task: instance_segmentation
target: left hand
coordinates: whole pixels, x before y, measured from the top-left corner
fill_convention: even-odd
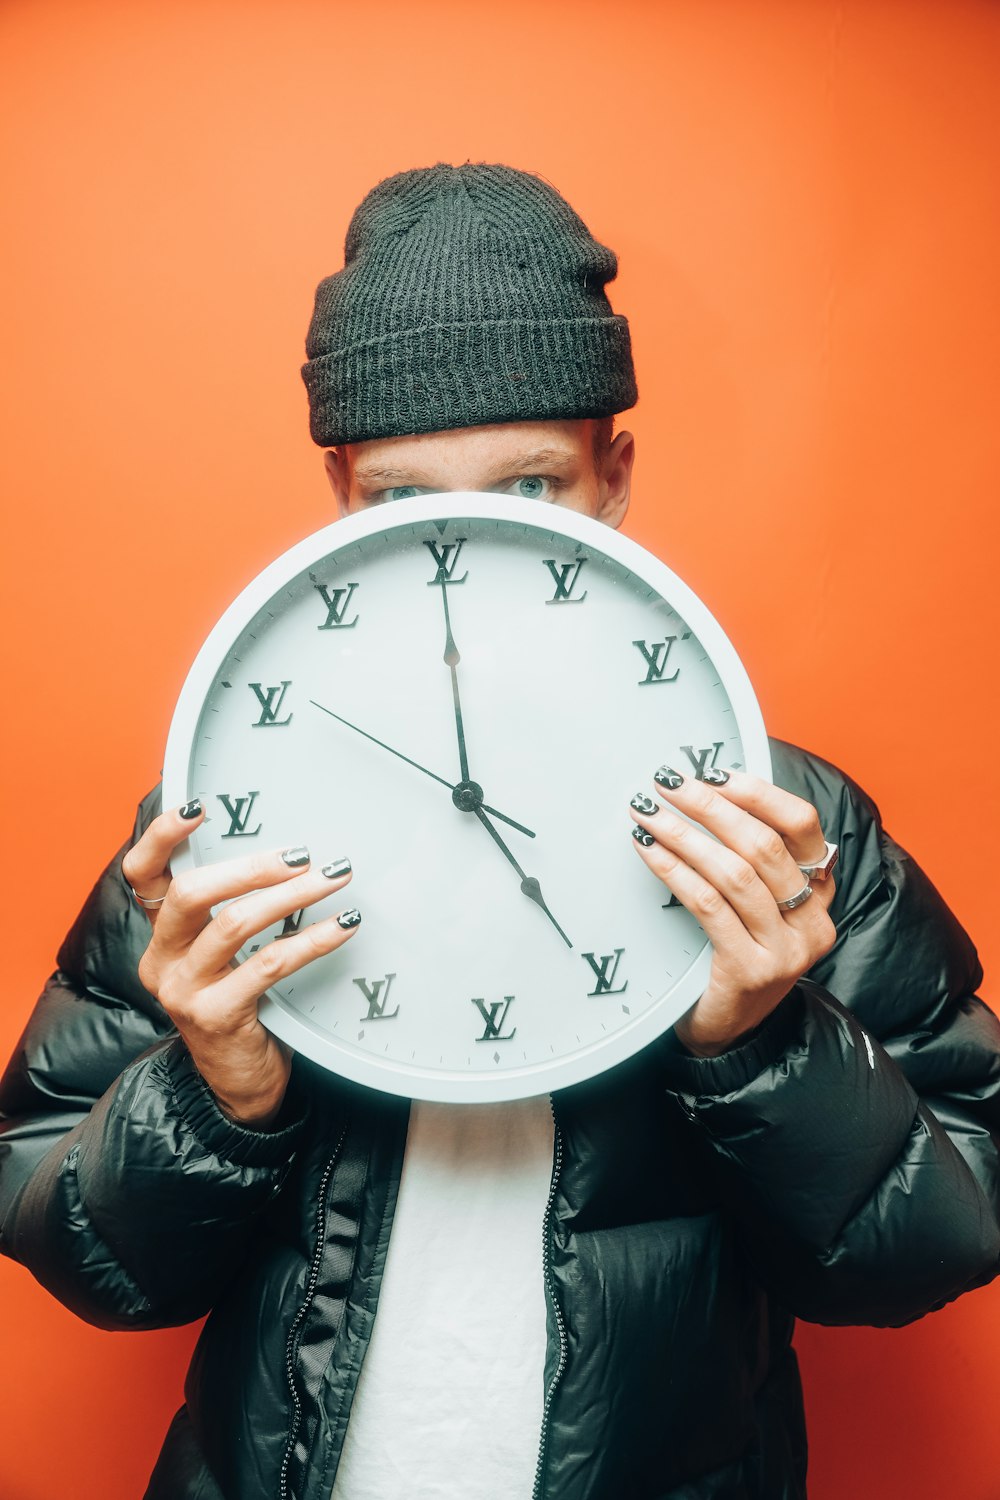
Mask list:
[[[686,777],[675,788],[657,782],[654,797],[659,810],[648,815],[632,808],[632,818],[655,838],[648,848],[636,842],[637,852],[701,925],[714,947],[708,986],[696,1004],[676,1023],[675,1033],[695,1056],[716,1056],[734,1046],[768,1017],[796,982],[832,947],[837,933],[828,913],[835,886],[833,878],[812,882],[813,895],[793,911],[780,910],[776,902],[792,897],[807,883],[797,864],[820,861],[826,845],[815,808],[801,798],[749,774],[731,771],[724,783],[712,785]]]

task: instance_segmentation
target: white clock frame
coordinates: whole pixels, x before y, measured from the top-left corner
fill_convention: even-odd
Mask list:
[[[460,520],[513,522],[584,545],[622,565],[676,609],[704,647],[719,674],[735,716],[748,772],[771,780],[770,754],[762,716],[746,671],[728,637],[703,601],[664,563],[633,540],[577,511],[539,501],[489,493],[449,492],[391,502],[339,520],[300,541],[266,567],[234,600],[207,637],[182,687],[170,727],[163,770],[163,806],[181,804],[197,793],[191,773],[192,751],[205,701],[236,639],[250,622],[283,588],[326,557],[367,538],[423,523]],[[391,1059],[344,1048],[325,1031],[311,1028],[301,1014],[270,991],[261,1001],[260,1020],[279,1038],[314,1061],[358,1083],[392,1093],[447,1102],[487,1102],[534,1096],[574,1085],[626,1060],[660,1036],[694,1003],[707,981],[712,952],[707,943],[674,989],[606,1037],[564,1056],[492,1073],[403,1068]],[[196,868],[196,857],[186,844],[172,858],[174,871]]]

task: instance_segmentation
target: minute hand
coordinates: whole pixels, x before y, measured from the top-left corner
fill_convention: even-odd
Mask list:
[[[458,681],[457,666],[461,659],[452,632],[447,594],[448,580],[442,575],[440,586],[446,625],[446,639],[443,660],[450,670],[462,782],[470,781],[468,759]]]
[[[521,878],[521,892],[538,904],[569,948],[573,948],[573,944],[552,914],[544,900],[538,880],[526,874],[489,819],[482,808],[477,808],[476,815],[506,858]]]
[[[457,786],[371,734],[327,707],[313,700],[309,700],[312,705],[344,725],[436,781],[454,793],[459,789]],[[532,839],[536,836],[533,831],[492,807],[488,807],[487,812]]]

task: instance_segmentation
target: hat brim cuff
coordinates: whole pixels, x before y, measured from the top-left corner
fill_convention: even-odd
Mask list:
[[[435,325],[414,329],[313,358],[301,369],[310,399],[310,429],[313,440],[323,448],[380,438],[520,421],[601,418],[629,409],[637,399],[628,322],[623,316],[606,318]]]

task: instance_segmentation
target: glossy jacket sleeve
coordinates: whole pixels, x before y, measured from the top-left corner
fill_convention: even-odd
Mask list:
[[[921,869],[884,833],[877,810],[863,792],[828,764],[775,743],[775,780],[817,805],[827,837],[840,843],[842,855],[833,914],[839,934],[834,948],[744,1045],[713,1059],[694,1058],[672,1041],[665,1046],[668,1083],[684,1112],[708,1141],[719,1166],[719,1177],[759,1277],[785,1306],[808,1321],[900,1325],[990,1279],[1000,1268],[998,1201],[1000,1102],[1000,1022],[972,993],[982,976],[972,944]]]
[[[119,853],[102,875],[58,954],[59,968],[48,982],[0,1083],[0,1246],[78,1315],[105,1328],[151,1327],[187,1321],[204,1313],[232,1275],[258,1222],[290,1170],[307,1107],[307,1089],[298,1070],[276,1128],[268,1132],[245,1129],[224,1117],[158,1003],[139,984],[136,964],[148,941],[148,922],[132,902],[121,874]],[[133,840],[159,809],[156,793],[141,804]]]

